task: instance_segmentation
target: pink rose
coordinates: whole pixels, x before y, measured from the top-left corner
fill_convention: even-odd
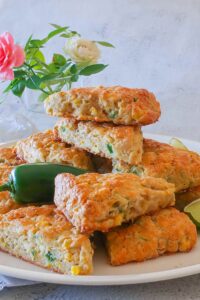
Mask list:
[[[24,62],[25,56],[24,50],[18,45],[14,45],[14,40],[11,34],[7,32],[6,32],[1,35],[0,36],[0,79],[3,80],[13,80],[14,76],[13,67],[17,67],[21,66]]]

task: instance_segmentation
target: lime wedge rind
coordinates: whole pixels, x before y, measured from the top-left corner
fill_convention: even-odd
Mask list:
[[[182,141],[176,138],[171,138],[171,140],[169,142],[170,145],[176,148],[183,149],[184,150],[188,150],[188,149],[182,142]]]
[[[196,226],[200,228],[200,199],[198,199],[194,201],[189,204],[184,208],[184,212],[188,214],[191,219],[196,225]]]

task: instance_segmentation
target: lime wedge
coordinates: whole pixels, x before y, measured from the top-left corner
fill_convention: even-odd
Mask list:
[[[188,214],[192,220],[197,226],[198,227],[200,227],[200,199],[198,199],[189,204],[184,208],[184,212]]]
[[[176,138],[172,138],[169,142],[170,145],[176,148],[183,149],[184,150],[188,150],[188,149],[180,140]]]

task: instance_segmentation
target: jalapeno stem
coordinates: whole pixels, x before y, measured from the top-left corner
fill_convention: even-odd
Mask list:
[[[10,182],[6,183],[0,186],[0,192],[3,191],[11,191],[11,187],[9,183]]]

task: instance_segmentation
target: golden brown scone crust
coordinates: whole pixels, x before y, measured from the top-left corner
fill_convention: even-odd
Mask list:
[[[4,214],[10,211],[24,206],[25,205],[21,205],[15,202],[11,197],[9,193],[9,192],[4,191],[6,192],[0,192],[0,215],[3,214]]]
[[[19,165],[24,163],[25,162],[17,157],[15,149],[13,147],[11,148],[12,147],[2,148],[0,146],[0,165],[8,165],[12,166]]]
[[[191,188],[190,188],[186,190],[182,191],[181,191],[175,195],[176,197],[176,207],[181,210],[183,210],[185,206],[194,201],[200,198],[200,186],[195,187]]]
[[[66,216],[72,224],[78,228],[82,232],[92,232],[97,230],[102,231],[107,231],[111,228],[119,225],[130,220],[133,220],[137,217],[144,214],[155,211],[158,209],[173,205],[175,200],[174,193],[174,185],[167,183],[164,179],[148,178],[143,179],[133,174],[106,174],[88,173],[80,176],[76,176],[66,173],[64,174],[59,174],[55,180],[55,194],[54,201],[57,206]]]
[[[154,177],[163,178],[169,182],[174,183],[176,188],[176,192],[192,187],[200,185],[200,155],[194,152],[173,147],[167,144],[148,139],[144,139],[143,144],[143,155],[140,169],[143,176],[149,176]],[[119,171],[124,172],[131,172],[132,167],[120,162],[114,163],[115,165],[114,170],[115,172],[117,167]]]
[[[112,159],[112,158],[122,160],[128,163],[137,164],[141,162],[143,149],[143,138],[141,130],[139,126],[123,126],[121,125],[117,126],[110,123],[80,122],[73,119],[60,119],[57,123],[55,127],[55,133],[63,142],[67,142],[75,146],[101,156]]]
[[[132,261],[139,262],[160,256],[165,253],[186,252],[191,250],[194,246],[197,240],[197,233],[196,226],[194,225],[186,214],[180,212],[174,208],[165,208],[149,216],[143,216],[137,219],[135,223],[126,227],[119,227],[106,234],[106,243],[111,265],[121,265]]]
[[[84,169],[92,170],[93,169],[91,161],[89,155],[83,150],[78,149],[67,144],[55,140],[54,134],[52,130],[47,130],[47,131],[34,134],[25,139],[21,140],[17,143],[15,148],[18,156],[20,158],[28,163],[46,162],[59,163],[65,164]]]
[[[10,174],[14,167],[13,166],[1,165],[0,166],[0,185],[6,183],[8,180]]]
[[[0,248],[4,251],[8,252],[13,255],[19,257],[32,263],[60,273],[66,273],[75,275],[90,274],[92,270],[92,261],[93,251],[88,236],[79,233],[70,223],[61,212],[58,211],[54,205],[43,205],[45,206],[37,207],[31,206],[10,211],[10,212],[4,215],[0,215]]]
[[[105,122],[112,122],[116,124],[129,125],[133,125],[137,124],[142,125],[147,125],[156,122],[160,116],[160,105],[153,94],[144,89],[128,88],[119,86],[107,87],[100,86],[94,88],[90,87],[86,88],[78,88],[72,89],[66,92],[62,92],[56,93],[48,97],[45,101],[45,108],[47,113],[53,116],[74,118],[78,120],[86,121]]]
[[[17,204],[12,198],[10,195],[10,193],[6,191],[2,191],[4,192],[0,192],[0,214],[4,214],[10,211],[10,210],[18,208],[22,206],[22,205]],[[0,165],[0,185],[1,185],[7,182],[9,177],[10,173],[14,167],[12,166]]]

